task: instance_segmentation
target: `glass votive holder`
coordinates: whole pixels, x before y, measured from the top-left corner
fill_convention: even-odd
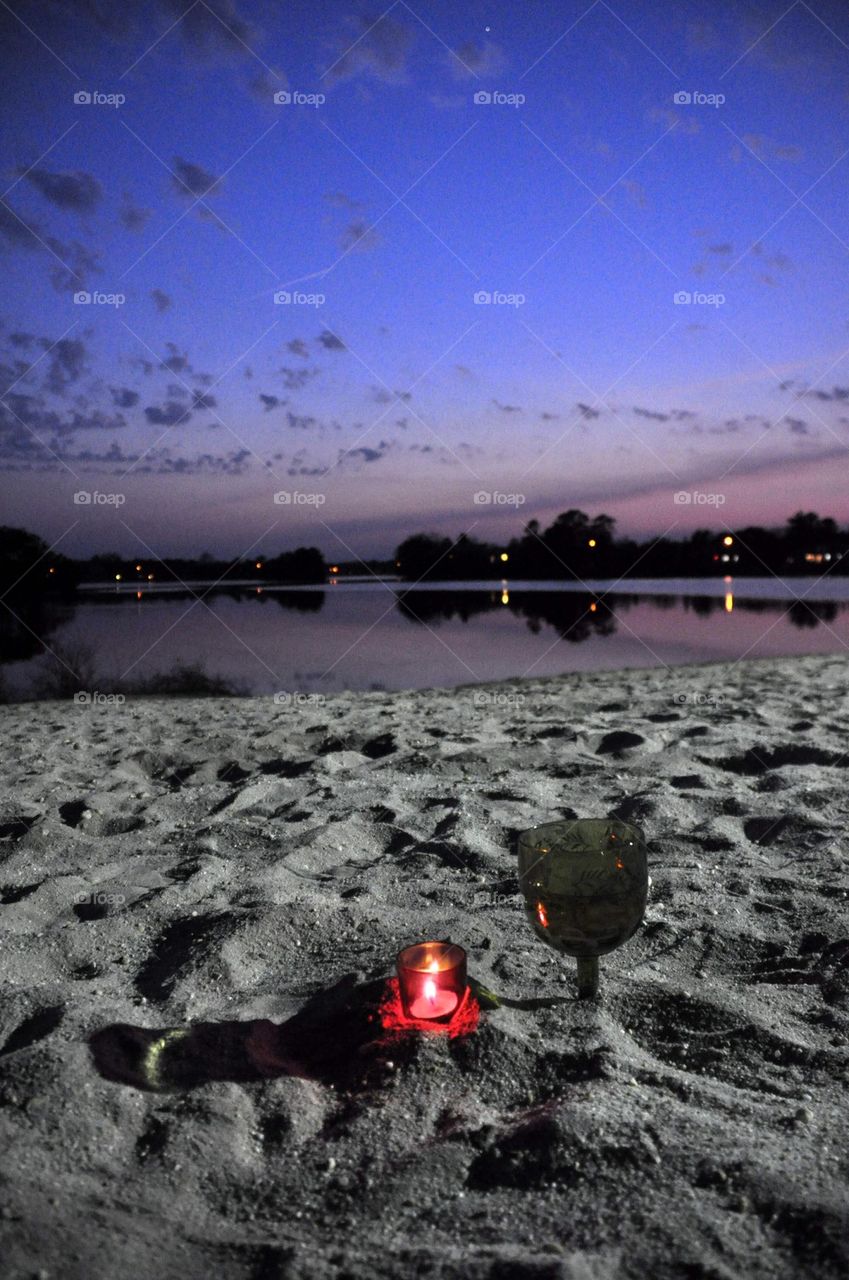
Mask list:
[[[398,953],[396,964],[401,1004],[405,1015],[412,1020],[449,1021],[461,1004],[467,991],[467,967],[465,950],[457,944],[433,941],[426,941],[408,946]]]

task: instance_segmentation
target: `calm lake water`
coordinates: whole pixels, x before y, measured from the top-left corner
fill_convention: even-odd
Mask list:
[[[658,666],[767,656],[849,652],[849,578],[800,579],[780,583],[774,579],[630,581],[609,594],[604,583],[591,583],[592,592],[560,583],[468,583],[408,588],[399,582],[343,581],[320,588],[257,589],[253,585],[205,594],[202,584],[192,589],[101,590],[84,592],[74,605],[38,610],[25,620],[30,631],[2,622],[0,675],[13,696],[24,693],[46,660],[31,632],[40,636],[51,648],[68,656],[84,646],[93,653],[99,691],[117,688],[121,678],[136,680],[199,660],[209,674],[224,677],[251,693],[301,693],[442,686],[589,670]]]

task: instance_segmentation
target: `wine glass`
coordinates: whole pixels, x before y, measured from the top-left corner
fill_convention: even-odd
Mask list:
[[[644,835],[637,825],[617,819],[567,819],[551,822],[521,833],[518,840],[519,879],[529,921],[536,936],[556,950],[577,957],[579,998],[593,998],[598,992],[598,959],[628,940],[638,928],[645,912],[648,884],[647,857]]]

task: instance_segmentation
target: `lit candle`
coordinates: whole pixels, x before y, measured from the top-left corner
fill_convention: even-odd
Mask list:
[[[405,1014],[414,1020],[440,1020],[448,1018],[456,1011],[465,994],[467,987],[465,950],[455,944],[430,941],[410,946],[399,952],[396,963],[401,1001]]]

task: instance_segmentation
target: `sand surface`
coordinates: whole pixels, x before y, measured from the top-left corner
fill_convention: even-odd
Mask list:
[[[831,657],[540,679],[461,690],[340,695],[318,702],[130,700],[123,707],[50,703],[0,708],[3,795],[0,816],[0,1274],[5,1277],[273,1278],[382,1277],[605,1280],[614,1277],[845,1277],[849,1269],[849,802],[849,661]],[[643,929],[603,963],[600,1001],[575,1000],[574,967],[532,937],[516,886],[515,833],[555,817],[615,815],[639,821],[649,839],[652,886]],[[472,977],[503,998],[468,1035],[420,1034],[384,1028],[378,1009],[399,946],[433,936],[465,945]]]

